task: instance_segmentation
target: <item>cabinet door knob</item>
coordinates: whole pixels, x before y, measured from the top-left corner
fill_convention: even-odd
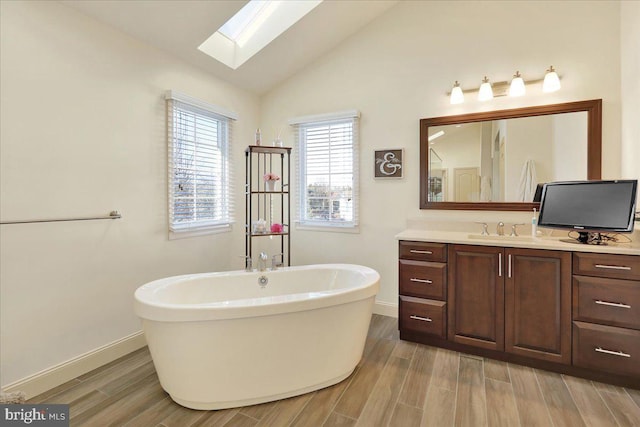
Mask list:
[[[424,317],[413,315],[411,315],[410,318],[416,320],[424,321],[428,322],[432,322],[432,320],[433,319]]]
[[[433,282],[431,280],[425,279],[411,278],[410,281],[413,282],[417,282],[421,283],[432,284]]]
[[[622,308],[630,309],[631,307],[632,306],[622,303],[617,303],[604,301],[598,300],[594,300],[595,304],[603,305],[608,306]]]
[[[600,347],[593,349],[597,352],[612,355],[629,358],[631,357],[631,355],[623,352],[621,351],[615,351],[603,349]]]

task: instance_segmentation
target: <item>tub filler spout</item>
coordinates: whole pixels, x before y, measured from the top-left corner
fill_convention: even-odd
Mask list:
[[[265,252],[261,252],[259,256],[258,263],[258,272],[262,272],[266,271],[267,266],[268,256]]]

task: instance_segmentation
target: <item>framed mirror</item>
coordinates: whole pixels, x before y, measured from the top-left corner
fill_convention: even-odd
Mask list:
[[[420,209],[529,211],[540,204],[534,200],[537,184],[554,181],[597,180],[601,177],[602,111],[602,99],[584,101],[421,119],[420,124]]]

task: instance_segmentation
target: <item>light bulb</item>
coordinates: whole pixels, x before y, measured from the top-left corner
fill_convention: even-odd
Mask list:
[[[523,96],[526,92],[525,85],[524,81],[518,70],[512,80],[510,85],[509,92],[509,96],[515,97],[519,96]]]
[[[545,75],[543,83],[543,92],[547,93],[552,92],[559,90],[561,86],[560,83],[559,78],[556,72],[552,66],[550,66]]]
[[[478,100],[481,101],[485,101],[489,100],[493,98],[493,92],[491,86],[487,77],[485,76],[480,87],[478,96]]]
[[[455,81],[454,85],[451,92],[450,101],[451,104],[459,104],[464,102],[464,95],[462,90],[458,81]]]

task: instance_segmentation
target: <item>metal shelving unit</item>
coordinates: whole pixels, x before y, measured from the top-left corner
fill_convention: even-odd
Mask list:
[[[254,259],[253,250],[255,246],[253,240],[256,238],[260,239],[268,237],[280,239],[279,244],[283,265],[290,266],[290,221],[291,207],[290,200],[291,178],[291,147],[275,147],[251,145],[245,150],[246,162],[246,173],[245,196],[246,200],[245,225],[245,268],[249,259]],[[263,178],[266,173],[273,173],[280,177],[276,189],[269,191]],[[263,231],[256,230],[256,223],[260,220],[264,220],[267,228]],[[282,232],[271,232],[271,226],[276,223],[282,225]],[[278,254],[268,254],[272,256]]]

